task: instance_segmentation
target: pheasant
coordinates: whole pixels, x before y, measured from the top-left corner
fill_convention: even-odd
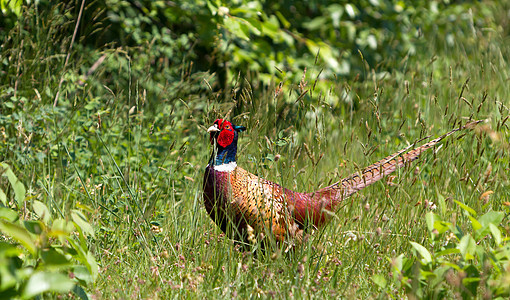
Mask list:
[[[335,212],[344,199],[379,180],[398,169],[417,159],[422,152],[433,147],[445,138],[460,130],[473,126],[481,121],[472,122],[453,130],[418,147],[411,149],[412,145],[385,158],[369,166],[360,172],[351,175],[329,186],[310,193],[299,193],[283,187],[278,184],[259,177],[237,166],[236,160],[238,133],[247,129],[243,126],[237,126],[228,120],[218,119],[208,129],[213,150],[209,163],[205,170],[203,185],[203,196],[206,210],[210,216],[223,231],[238,241],[249,243],[255,241],[254,237],[270,234],[279,242],[299,242],[303,240],[305,227],[311,225],[316,228],[323,226],[330,218],[331,212]]]

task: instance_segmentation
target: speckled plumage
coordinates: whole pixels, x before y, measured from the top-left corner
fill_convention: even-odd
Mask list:
[[[220,166],[224,166],[225,161],[219,161],[216,157],[232,157],[232,153],[237,150],[237,129],[224,132],[224,127],[231,128],[238,128],[229,122],[220,119],[208,130],[211,134],[211,143],[218,148],[211,158],[210,162],[205,171],[203,189],[204,201],[207,212],[223,231],[227,233],[233,233],[233,238],[248,242],[250,230],[254,235],[269,234],[274,236],[277,241],[282,242],[290,239],[300,241],[303,236],[303,229],[305,224],[312,224],[317,228],[327,222],[329,216],[336,211],[337,207],[344,199],[418,158],[423,151],[433,147],[443,139],[457,131],[479,122],[474,122],[453,130],[414,149],[406,148],[371,165],[358,174],[354,174],[334,184],[311,193],[300,193],[288,189],[250,173],[234,164],[232,170],[214,170]],[[231,140],[232,144],[218,146],[213,142],[219,137],[225,140]],[[224,138],[223,134],[232,134],[231,138]]]

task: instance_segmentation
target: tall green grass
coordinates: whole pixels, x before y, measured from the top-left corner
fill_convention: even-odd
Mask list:
[[[2,79],[2,145],[1,159],[12,165],[32,197],[47,204],[53,213],[66,212],[78,206],[87,209],[97,237],[87,239],[100,267],[99,278],[87,292],[100,298],[255,297],[301,298],[350,297],[403,297],[405,291],[397,287],[391,274],[392,260],[400,254],[412,256],[411,241],[427,246],[428,231],[425,216],[435,204],[437,214],[469,232],[468,217],[454,200],[464,203],[480,214],[491,210],[509,212],[509,171],[508,120],[510,102],[508,37],[478,29],[462,43],[437,48],[433,40],[442,40],[443,36],[431,36],[429,48],[421,49],[418,57],[386,62],[392,72],[380,72],[376,66],[366,66],[366,81],[360,82],[353,78],[341,78],[330,88],[344,98],[315,93],[313,87],[322,67],[305,71],[303,83],[281,81],[292,92],[288,98],[276,93],[280,82],[275,78],[274,86],[245,88],[235,100],[218,102],[213,91],[171,100],[165,97],[165,82],[159,82],[162,92],[157,96],[147,94],[140,84],[144,77],[131,69],[138,66],[123,49],[110,49],[95,53],[94,61],[106,54],[105,61],[84,84],[79,80],[90,67],[90,57],[82,57],[77,49],[69,66],[64,68],[64,56],[52,53],[52,24],[44,24],[40,34],[31,36],[21,28],[2,55],[11,59]],[[203,172],[211,151],[205,129],[217,118],[227,116],[237,124],[249,127],[239,140],[238,164],[253,173],[297,191],[312,191],[336,181],[426,136],[437,136],[470,120],[487,119],[478,129],[462,132],[446,140],[438,151],[430,151],[410,166],[398,171],[390,181],[383,180],[347,199],[327,227],[315,231],[308,242],[287,253],[276,246],[264,252],[241,247],[221,233],[203,209],[201,192]],[[184,87],[207,86],[205,74],[202,81],[187,77],[179,84]],[[57,107],[52,106],[61,76],[65,79]],[[111,74],[128,77],[124,84],[107,80]],[[383,288],[373,280],[378,273],[389,283]],[[72,26],[55,16],[52,20],[60,26]],[[506,218],[501,228],[508,239],[509,227]],[[67,52],[67,39],[58,53]],[[495,192],[486,199],[480,196],[487,191]],[[456,294],[452,286],[449,296]]]
[[[382,289],[374,283],[373,276],[379,273],[391,283],[391,259],[402,253],[408,256],[412,251],[410,240],[424,244],[428,233],[424,217],[434,202],[438,214],[469,231],[462,209],[453,200],[465,203],[481,214],[491,210],[509,210],[502,205],[508,198],[508,130],[506,126],[498,127],[508,115],[508,69],[506,48],[493,46],[502,41],[486,41],[490,46],[488,52],[480,50],[469,57],[458,44],[453,54],[427,57],[422,61],[407,61],[405,70],[386,75],[374,74],[371,81],[361,83],[348,79],[341,80],[335,88],[344,89],[356,107],[344,104],[328,105],[329,98],[310,97],[301,103],[287,103],[274,98],[272,87],[261,98],[254,98],[248,90],[236,104],[207,102],[205,111],[192,109],[194,102],[171,107],[183,116],[174,121],[166,113],[154,116],[146,113],[140,104],[131,115],[119,109],[102,118],[103,127],[94,133],[105,141],[96,145],[101,164],[90,167],[75,161],[86,174],[88,168],[98,168],[98,174],[90,181],[103,184],[91,203],[101,203],[115,214],[98,206],[93,216],[102,235],[95,242],[102,273],[94,292],[104,297],[259,297],[373,297],[385,292],[400,297],[403,292],[395,286]],[[389,185],[384,180],[347,199],[328,226],[316,232],[308,243],[290,253],[279,250],[252,253],[224,236],[206,214],[202,206],[201,189],[203,170],[210,153],[204,128],[217,117],[222,117],[234,106],[230,118],[250,129],[240,139],[239,164],[254,173],[298,191],[312,191],[337,180],[427,135],[436,136],[472,119],[488,119],[482,129],[464,132],[447,140],[439,151],[428,153],[410,167],[399,171]],[[489,190],[495,193],[487,200],[480,200],[480,195]],[[319,68],[306,73],[311,83]],[[139,93],[134,102],[144,103]],[[111,128],[123,128],[115,135]],[[280,160],[273,159],[279,153]]]

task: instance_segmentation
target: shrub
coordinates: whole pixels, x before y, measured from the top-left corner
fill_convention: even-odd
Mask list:
[[[6,186],[0,186],[0,200],[2,204],[0,208],[0,298],[31,298],[37,295],[49,292],[60,293],[66,293],[72,291],[81,298],[88,298],[83,287],[93,284],[98,274],[98,267],[94,258],[87,245],[87,237],[94,237],[94,231],[81,210],[73,210],[68,214],[72,219],[67,221],[59,210],[60,217],[54,218],[49,208],[44,203],[26,196],[26,191],[24,186],[15,175],[9,166],[4,163],[0,163],[0,171],[3,177],[7,177],[11,187],[11,192],[6,193]],[[14,194],[13,199],[9,201],[8,194]]]
[[[440,216],[432,212],[427,213],[426,219],[429,235],[426,241],[422,243],[410,242],[413,249],[413,257],[407,257],[402,254],[391,260],[393,282],[397,288],[405,290],[407,294],[423,299],[449,298],[453,292],[457,298],[508,298],[510,294],[510,247],[508,233],[509,228],[505,219],[509,216],[501,211],[490,211],[479,217],[475,211],[463,203],[456,201],[463,210],[470,224],[470,229],[462,229],[464,224],[444,221]],[[377,275],[374,280],[380,285],[386,287],[386,283],[381,276]]]

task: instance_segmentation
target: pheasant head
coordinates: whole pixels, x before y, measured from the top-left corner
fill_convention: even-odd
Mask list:
[[[237,126],[229,121],[221,119],[217,119],[207,131],[210,133],[210,141],[213,146],[213,152],[208,165],[217,166],[231,163],[235,163],[237,149],[238,133],[247,129],[243,126]]]

